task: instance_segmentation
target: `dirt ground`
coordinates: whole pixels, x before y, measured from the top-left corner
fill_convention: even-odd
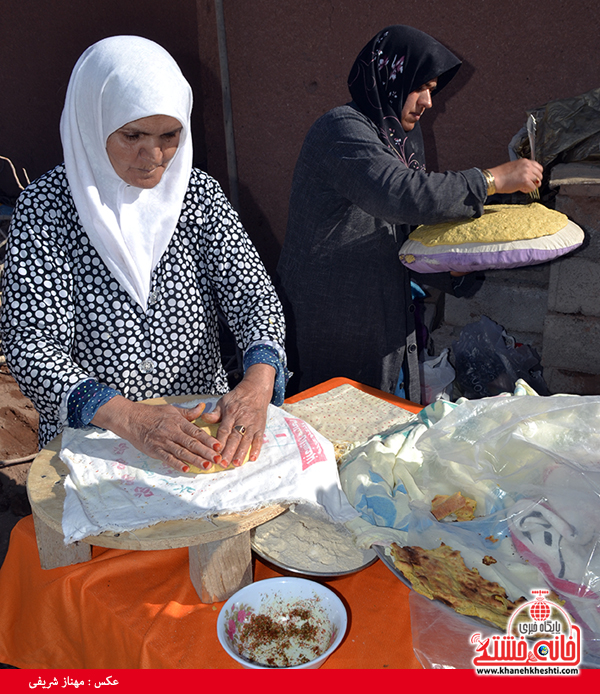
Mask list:
[[[26,491],[26,478],[32,460],[38,449],[37,434],[38,416],[31,402],[23,396],[15,382],[10,375],[5,363],[0,366],[0,566],[7,552],[12,527],[23,517],[31,513]]]

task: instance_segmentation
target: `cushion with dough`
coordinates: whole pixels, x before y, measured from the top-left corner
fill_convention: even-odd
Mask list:
[[[527,205],[489,205],[484,207],[484,213],[481,217],[431,225],[421,225],[414,230],[399,251],[400,261],[407,267],[419,273],[430,273],[451,271],[462,272],[513,268],[543,263],[571,252],[583,243],[585,236],[583,230],[566,216],[539,203],[532,203]]]

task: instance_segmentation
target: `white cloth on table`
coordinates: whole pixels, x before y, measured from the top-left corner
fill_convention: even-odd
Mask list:
[[[270,404],[264,443],[257,461],[249,462],[237,469],[210,474],[181,473],[137,451],[131,444],[108,431],[93,429],[64,429],[60,457],[70,470],[65,482],[66,495],[62,525],[66,544],[107,531],[119,532],[132,531],[169,520],[210,517],[215,514],[249,511],[278,503],[306,504],[323,509],[334,522],[345,522],[357,516],[341,488],[332,443],[303,421]],[[208,403],[207,412],[219,398],[201,398]]]

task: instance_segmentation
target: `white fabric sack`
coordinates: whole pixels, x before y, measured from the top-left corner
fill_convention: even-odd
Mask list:
[[[207,517],[217,513],[250,511],[278,503],[306,504],[323,509],[333,522],[345,522],[358,516],[341,489],[333,445],[304,421],[270,404],[264,442],[259,458],[236,469],[210,474],[181,473],[137,451],[131,444],[108,431],[93,429],[64,429],[60,457],[70,470],[65,482],[66,496],[63,514],[63,532],[66,544],[107,531],[120,532],[131,531],[169,520]],[[211,406],[218,398],[202,398]]]

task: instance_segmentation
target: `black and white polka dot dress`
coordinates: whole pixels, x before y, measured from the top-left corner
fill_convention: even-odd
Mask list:
[[[220,306],[242,350],[260,339],[284,345],[284,329],[282,309],[262,262],[216,180],[194,168],[177,228],[152,277],[151,289],[146,312],[125,292],[109,271],[82,229],[62,164],[30,185],[20,196],[12,220],[4,271],[0,333],[9,368],[24,394],[31,399],[40,415],[39,440],[42,447],[62,429],[65,396],[76,383],[91,377],[133,400],[188,393],[225,393],[228,387],[220,356],[216,307]]]

